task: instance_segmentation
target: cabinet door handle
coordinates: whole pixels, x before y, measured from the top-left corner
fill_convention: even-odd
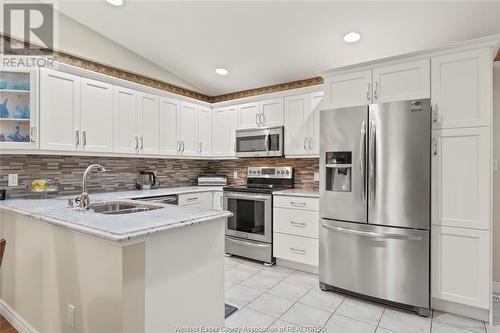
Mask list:
[[[255,119],[256,117],[255,121],[258,127],[260,127],[259,118],[259,113],[256,113]]]
[[[75,132],[75,144],[77,147],[80,143],[80,132],[81,131],[77,130]]]
[[[31,126],[30,129],[30,140],[32,143],[36,142],[35,137],[35,132],[36,128],[35,126]]]
[[[182,152],[184,152],[185,148],[185,144],[183,140],[181,140]]]
[[[433,155],[436,156],[438,155],[438,139],[437,137],[433,137]]]
[[[370,99],[370,93],[371,83],[367,83],[368,88],[367,89],[366,97],[369,102]]]
[[[439,112],[438,105],[436,104],[434,104],[431,106],[432,110],[433,122],[436,123],[438,122],[439,118]]]
[[[199,142],[199,152],[202,153],[202,142]]]
[[[300,254],[306,254],[306,250],[302,249],[301,249],[290,247],[290,250],[293,252]]]
[[[374,82],[374,98],[377,99],[378,99],[378,82]]]
[[[312,150],[312,137],[310,137],[309,140],[309,150]]]
[[[306,223],[304,222],[298,222],[290,221],[290,223],[289,221],[290,225],[301,227],[305,227],[306,225]]]
[[[262,127],[265,127],[265,121],[266,121],[264,113],[259,114],[261,115],[261,123]]]
[[[140,146],[141,151],[143,148],[144,150],[144,139],[142,135],[140,138],[141,145]]]
[[[191,201],[198,200],[198,197],[190,197],[186,198],[186,201]]]
[[[135,150],[138,150],[139,146],[139,141],[138,136],[136,136],[134,137],[135,141]]]
[[[307,150],[307,138],[304,138],[304,145],[303,146],[304,150]]]
[[[84,129],[84,131],[82,131],[82,139],[83,143],[82,144],[84,148],[87,144],[87,133]]]
[[[306,206],[306,203],[304,202],[298,202],[290,201],[290,204],[294,206]]]

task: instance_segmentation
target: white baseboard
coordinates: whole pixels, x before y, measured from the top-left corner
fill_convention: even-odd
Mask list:
[[[493,293],[500,294],[500,282],[493,282],[492,285],[493,288],[492,289]]]
[[[13,309],[2,299],[0,297],[0,314],[20,333],[37,333],[39,332],[28,323]]]

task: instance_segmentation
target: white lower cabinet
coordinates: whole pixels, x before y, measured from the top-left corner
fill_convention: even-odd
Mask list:
[[[490,309],[490,267],[491,263],[490,254],[490,232],[488,231],[439,226],[432,226],[432,240],[431,247],[432,251],[431,262],[431,296],[440,300],[449,301],[484,309]]]
[[[178,206],[187,206],[199,208],[210,209],[212,208],[212,197],[210,192],[196,192],[198,193],[178,194]]]
[[[319,214],[318,210],[319,202],[319,198],[310,198],[290,196],[276,195],[273,198],[273,254],[276,258],[307,265],[317,267],[319,263]]]
[[[318,240],[299,236],[277,233],[273,233],[273,255],[277,258],[317,267],[319,263],[319,245]]]

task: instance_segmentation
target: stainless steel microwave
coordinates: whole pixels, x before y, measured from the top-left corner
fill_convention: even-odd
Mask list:
[[[236,157],[278,157],[283,156],[284,138],[284,129],[283,125],[278,127],[273,127],[250,129],[246,129],[236,130],[235,137],[236,135]]]

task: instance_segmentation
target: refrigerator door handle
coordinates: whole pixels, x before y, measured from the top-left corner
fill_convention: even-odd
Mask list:
[[[359,236],[371,238],[381,238],[390,239],[405,240],[409,240],[420,241],[424,239],[422,236],[408,235],[397,234],[389,233],[383,233],[363,231],[333,226],[323,223],[323,227],[329,230]]]
[[[374,202],[376,193],[376,141],[376,126],[373,120],[370,125],[370,141],[369,154],[370,152],[369,161],[369,186],[370,194],[369,196],[370,202]]]
[[[361,183],[362,199],[363,204],[366,205],[366,179],[365,175],[366,155],[366,122],[362,121],[361,125],[361,129],[360,131],[361,133],[360,146],[359,167]]]

